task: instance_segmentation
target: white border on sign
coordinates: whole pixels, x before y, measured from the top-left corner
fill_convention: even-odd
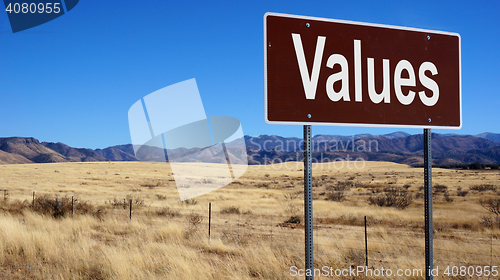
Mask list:
[[[462,128],[462,82],[461,59],[461,37],[459,33],[440,31],[398,26],[358,22],[352,21],[331,19],[287,14],[268,12],[264,14],[264,85],[265,89],[264,104],[265,121],[269,124],[296,125],[309,125],[332,126],[342,126],[365,127],[384,127],[407,128],[424,128],[447,129],[453,129],[457,130]],[[443,126],[421,125],[406,125],[384,124],[343,123],[306,122],[295,122],[273,121],[268,121],[268,115],[267,96],[268,92],[267,81],[267,29],[266,20],[267,16],[276,16],[289,18],[304,19],[329,22],[376,27],[401,30],[410,31],[414,31],[435,34],[440,34],[453,36],[457,36],[459,40],[459,102],[460,124],[459,126]]]

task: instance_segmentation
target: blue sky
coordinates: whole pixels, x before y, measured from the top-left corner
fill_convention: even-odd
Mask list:
[[[0,137],[19,136],[31,136],[43,141],[62,142],[75,147],[99,148],[131,142],[127,116],[130,106],[144,96],[166,86],[195,77],[208,116],[224,115],[238,118],[242,123],[244,133],[249,135],[272,134],[302,137],[302,126],[265,124],[264,119],[263,17],[266,12],[274,12],[456,32],[462,36],[462,76],[463,126],[461,130],[433,130],[440,133],[476,134],[483,132],[500,132],[500,91],[498,87],[500,76],[500,1],[343,1],[137,1],[81,1],[74,9],[65,15],[45,24],[15,34],[11,32],[6,11],[0,11],[0,91],[2,105],[0,111]],[[413,134],[422,133],[421,129],[330,127],[313,126],[313,134],[333,134],[348,135],[360,133],[384,134],[400,130]]]

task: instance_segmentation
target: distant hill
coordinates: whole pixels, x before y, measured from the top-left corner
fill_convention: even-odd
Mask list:
[[[62,143],[40,142],[36,139],[31,137],[11,137],[7,138],[0,138],[0,163],[4,164],[13,163],[42,163],[65,162],[77,162],[100,161],[108,160],[107,158],[102,156],[97,152],[91,149],[79,148],[74,148]]]
[[[68,161],[73,161],[71,162],[80,161],[84,162],[91,161],[102,161],[107,160],[101,156],[95,151],[91,149],[79,148],[74,148],[59,142],[58,143],[44,142],[40,143],[46,147],[58,153],[63,156]]]
[[[312,138],[312,146],[314,160],[318,162],[332,161],[337,159],[360,159],[374,161],[387,161],[412,165],[423,165],[423,134],[409,135],[397,134],[376,136],[371,135],[357,136],[317,135]],[[432,134],[432,147],[433,163],[440,165],[467,164],[477,162],[485,164],[499,163],[500,161],[496,155],[499,144],[487,139],[468,135],[453,135],[443,136],[439,134]],[[295,160],[303,160],[301,138],[285,138],[276,136],[261,135],[257,137],[245,136],[250,163],[257,164]]]
[[[332,161],[342,159],[360,159],[374,161],[386,161],[414,165],[423,165],[423,134],[410,135],[403,132],[395,132],[383,135],[359,134],[350,136],[330,135],[315,135],[312,139],[314,160],[318,162]],[[36,139],[31,137],[9,137],[0,139],[0,164],[44,163],[57,162],[121,161],[148,161],[161,162],[167,159],[164,149],[153,147],[143,146],[136,157],[132,144],[119,145],[100,149],[75,148],[62,143],[40,142]],[[440,165],[468,164],[478,162],[485,164],[500,163],[500,141],[494,142],[500,134],[490,133],[484,133],[478,135],[432,134],[432,147],[433,163]],[[303,143],[301,138],[293,137],[284,137],[273,135],[261,135],[256,137],[244,136],[249,164],[260,164],[284,161],[303,161],[302,147]],[[184,161],[195,161],[216,162],[219,155],[214,155],[208,150],[200,148],[181,148],[169,151],[170,156],[182,157]],[[233,154],[240,154],[244,152],[228,143],[228,156],[234,159]]]
[[[8,138],[0,138],[0,150],[15,155],[21,156],[30,162],[40,163],[47,162],[62,162],[67,161],[64,156],[58,153],[51,149],[46,147],[40,143],[37,139],[30,137],[31,138],[17,137],[10,137]]]
[[[484,138],[492,141],[498,143],[500,143],[500,134],[487,132],[486,133],[482,133],[474,136],[481,138]]]
[[[465,155],[471,157],[477,156],[478,158],[485,159],[492,159],[496,161],[498,163],[500,163],[500,145],[491,148],[483,149],[479,149],[468,151]],[[465,161],[472,162],[483,162],[487,160],[467,160]]]
[[[398,131],[400,132],[396,132],[388,134],[381,135],[381,136],[386,138],[393,139],[402,138],[410,136],[410,134],[404,132]]]
[[[31,163],[33,162],[24,157],[20,155],[16,154],[10,153],[0,150],[0,164],[16,164]]]
[[[479,138],[469,135],[464,135],[448,136],[444,137],[438,134],[432,134],[432,153],[464,153],[470,150],[490,148],[498,145],[497,144],[487,139]],[[364,141],[376,140],[378,143],[378,150],[384,152],[414,153],[423,152],[423,134],[417,134],[401,138],[389,139],[383,137],[371,138],[363,138]]]
[[[134,156],[134,152],[133,147],[130,143],[126,145],[121,145],[110,147],[103,149],[97,149],[96,148],[95,153],[106,160],[115,161],[137,161],[138,159]]]

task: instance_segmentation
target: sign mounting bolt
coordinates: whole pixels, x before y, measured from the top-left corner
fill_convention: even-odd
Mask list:
[[[431,118],[428,118],[428,122],[430,123],[431,122]]]
[[[430,40],[430,36],[428,34],[427,36],[427,40]]]
[[[311,118],[311,114],[307,114],[307,118]]]
[[[306,23],[306,27],[310,27],[310,24],[308,23]]]

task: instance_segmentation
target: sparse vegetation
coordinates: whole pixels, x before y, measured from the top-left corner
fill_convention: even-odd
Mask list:
[[[481,199],[479,202],[481,206],[489,212],[494,215],[493,217],[489,216],[485,216],[481,217],[481,221],[480,223],[485,227],[490,228],[494,227],[498,228],[500,225],[500,198],[490,198],[486,199]]]
[[[333,190],[338,191],[345,191],[350,189],[355,186],[355,183],[351,180],[355,178],[353,176],[352,179],[345,181],[339,181],[336,186],[332,186]]]
[[[126,209],[130,206],[131,202],[133,206],[142,206],[144,205],[144,201],[142,198],[138,197],[134,197],[128,194],[125,198],[121,199],[117,199],[116,197],[107,201],[106,203],[112,207],[115,208],[121,208]]]
[[[9,183],[0,180],[0,188],[9,190],[5,200],[0,201],[0,279],[274,279],[295,279],[288,274],[290,265],[303,266],[303,259],[296,253],[303,251],[303,183],[301,169],[250,168],[238,182],[187,202],[178,203],[178,194],[170,172],[161,173],[156,163],[74,163],[39,165],[0,166],[0,177],[9,179]],[[421,259],[407,257],[422,254],[422,199],[400,209],[396,206],[401,193],[418,198],[423,178],[420,170],[397,164],[368,161],[364,170],[318,168],[313,172],[317,186],[313,191],[314,200],[315,262],[319,266],[348,267],[352,265],[364,265],[363,236],[363,215],[368,217],[369,260],[375,266],[381,261],[385,267],[421,267]],[[499,186],[500,173],[490,170],[435,170],[434,184],[446,186],[437,190],[434,202],[435,242],[436,265],[467,259],[471,263],[490,263],[489,249],[493,247],[493,258],[500,256],[500,247],[497,238],[500,234],[499,216],[478,204],[480,200],[487,206],[490,199],[499,198],[496,187],[473,187],[477,185]],[[36,199],[48,198],[45,208],[50,208],[56,197],[58,203],[71,196],[90,201],[88,213],[75,211],[74,218],[68,212],[55,218],[52,212],[33,212],[31,195],[33,189],[37,191]],[[341,192],[344,197],[338,204],[325,201],[332,192]],[[212,203],[212,236],[208,241],[208,202]],[[127,216],[130,198],[134,199],[132,220]],[[381,208],[374,201],[380,197],[387,207]],[[265,188],[259,187],[262,182],[270,184]],[[155,185],[161,181],[161,188]]]
[[[473,190],[481,192],[491,190],[489,191],[493,191],[497,190],[497,187],[493,185],[489,184],[481,184],[479,185],[475,185],[470,187],[470,190]]]
[[[440,184],[434,184],[433,187],[434,193],[446,193],[448,188],[447,186]]]
[[[375,205],[383,207],[394,207],[398,209],[404,209],[409,206],[412,202],[412,195],[406,189],[390,188],[385,188],[383,193],[374,197],[368,197],[368,204]]]
[[[297,215],[292,215],[294,216],[290,216],[286,221],[285,219],[285,223],[287,223],[300,224],[301,222],[301,217]]]
[[[445,201],[449,203],[452,202],[453,202],[453,197],[452,199],[449,192],[445,192],[444,195]]]
[[[173,209],[172,209],[169,207],[164,207],[156,211],[156,215],[160,216],[164,216],[172,218],[180,216],[180,214],[179,210]]]
[[[203,218],[200,214],[193,212],[191,212],[187,217],[188,223],[188,227],[185,229],[184,234],[184,238],[187,239],[192,239],[198,232],[198,227],[203,220]]]
[[[486,216],[487,215],[481,217],[481,219],[480,224],[485,227],[488,228],[499,228],[500,226],[500,217],[498,216],[492,216],[490,215]]]
[[[157,199],[160,200],[166,200],[167,197],[164,195],[160,194],[156,194]]]
[[[183,203],[181,204],[190,206],[194,205],[197,205],[198,203],[199,202],[195,199],[187,199],[181,202]]]
[[[24,211],[31,211],[55,218],[62,218],[72,214],[90,214],[94,212],[94,207],[86,201],[81,201],[75,197],[73,200],[73,205],[70,197],[51,197],[46,195],[35,198],[34,202],[31,203],[26,200],[22,202],[18,200],[4,200],[1,206],[1,209],[12,214],[23,214]]]
[[[288,193],[283,195],[285,200],[285,212],[288,214],[296,215],[300,210],[298,206],[295,203],[296,198],[297,200],[297,195],[291,194],[292,193]]]
[[[362,249],[349,249],[345,255],[344,256],[344,260],[345,262],[354,266],[361,266],[363,265],[365,261],[365,257],[364,252]]]
[[[487,199],[483,199],[479,201],[479,202],[483,208],[484,208],[489,212],[498,216],[500,215],[500,198],[491,198]]]
[[[464,191],[459,190],[458,192],[457,190],[457,195],[461,197],[465,197],[468,193],[470,191],[466,190],[462,190]]]
[[[346,195],[344,191],[331,191],[326,194],[326,198],[324,199],[338,202],[341,202],[345,200]]]
[[[238,207],[230,206],[229,207],[225,207],[219,212],[222,214],[239,214],[241,213],[239,208]]]

